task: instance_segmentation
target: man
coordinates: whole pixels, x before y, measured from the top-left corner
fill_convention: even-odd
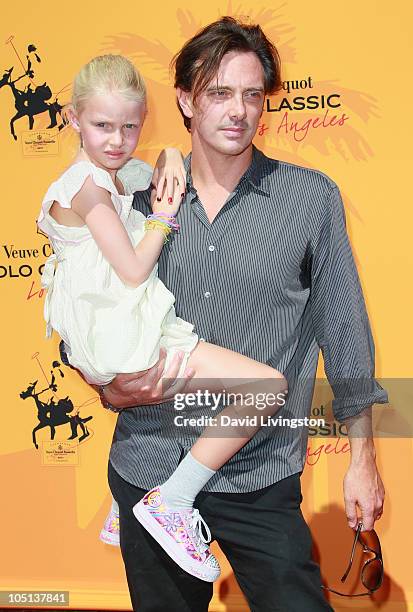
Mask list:
[[[258,26],[247,26],[227,17],[210,25],[189,41],[175,58],[177,102],[192,139],[192,153],[188,161],[187,195],[177,216],[182,229],[164,249],[159,260],[159,276],[176,297],[177,315],[194,324],[200,338],[237,351],[280,370],[288,378],[289,394],[282,414],[294,417],[309,416],[319,348],[323,351],[326,373],[335,395],[333,406],[336,419],[346,423],[350,435],[351,462],[344,481],[345,504],[349,526],[357,527],[357,504],[366,530],[370,530],[382,511],[384,490],[375,462],[375,452],[370,429],[372,403],[388,401],[386,394],[374,379],[374,347],[359,281],[345,229],[344,213],[339,191],[332,181],[319,172],[269,159],[252,146],[266,96],[280,87],[279,55]],[[285,430],[259,433],[211,479],[195,502],[233,568],[252,611],[312,612],[331,609],[323,596],[319,567],[311,560],[311,537],[300,510],[301,497],[299,477],[304,465],[307,431]],[[119,418],[110,455],[109,483],[120,508],[121,544],[134,611],[207,611],[213,587],[185,573],[171,561],[134,518],[131,507],[150,489],[168,478],[201,431],[174,431],[162,426],[173,414],[172,397],[185,390],[186,378],[162,386],[162,375],[165,357],[145,373],[118,376],[102,393],[103,403],[124,408]],[[149,193],[135,195],[134,206],[146,214],[150,211]],[[176,360],[165,377],[176,378],[180,363]]]

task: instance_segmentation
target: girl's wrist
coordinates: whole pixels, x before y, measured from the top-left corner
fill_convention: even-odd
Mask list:
[[[173,231],[177,231],[179,229],[179,225],[176,221],[175,216],[163,211],[160,211],[147,216],[144,227],[146,231],[156,230],[162,232],[164,236],[164,244],[168,241],[170,235]]]
[[[157,211],[148,215],[147,218],[148,221],[159,221],[165,224],[173,230],[177,231],[180,227],[176,220],[175,214],[171,213],[168,211]]]
[[[163,150],[165,157],[165,158],[169,159],[171,158],[174,160],[178,160],[180,163],[183,159],[183,156],[180,150],[174,147],[165,147]]]

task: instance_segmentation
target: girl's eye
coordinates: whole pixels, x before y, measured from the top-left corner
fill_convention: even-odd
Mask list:
[[[104,128],[107,125],[103,122],[100,122],[95,125],[98,127]]]

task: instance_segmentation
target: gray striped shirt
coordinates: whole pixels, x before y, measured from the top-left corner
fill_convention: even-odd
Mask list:
[[[335,418],[339,421],[358,414],[370,404],[388,402],[387,395],[374,378],[374,345],[358,276],[346,231],[343,205],[337,186],[322,173],[268,158],[254,147],[252,163],[211,224],[188,175],[187,196],[177,216],[181,229],[164,248],[159,259],[159,276],[175,297],[177,315],[194,324],[196,333],[207,341],[236,351],[280,370],[288,379],[289,389],[286,404],[277,414],[294,418],[309,417],[319,350],[323,352],[326,374],[334,393],[333,408]],[[181,429],[172,423],[177,413],[171,403],[154,406],[142,406],[125,410],[119,415],[110,456],[113,466],[124,479],[144,489],[149,489],[167,479],[201,432],[202,427]],[[261,429],[208,483],[204,490],[233,493],[258,490],[303,469],[307,444],[307,428],[278,427]],[[145,214],[150,213],[149,192],[136,192],[133,206]]]

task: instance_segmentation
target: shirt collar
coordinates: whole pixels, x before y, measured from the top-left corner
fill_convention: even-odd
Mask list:
[[[186,188],[188,194],[193,186],[191,171],[191,159],[192,155],[190,152],[184,159],[184,166],[186,173]]]
[[[252,151],[252,159],[250,165],[240,180],[240,182],[246,180],[255,188],[268,195],[270,194],[266,180],[265,165],[266,156],[258,149],[253,144]],[[191,153],[184,159],[184,165],[186,172],[186,179],[187,193],[194,187],[193,186],[191,171]]]
[[[241,179],[247,180],[249,182],[257,189],[268,195],[270,194],[266,179],[266,174],[265,170],[266,162],[266,156],[258,149],[253,145],[252,158],[251,164]]]

